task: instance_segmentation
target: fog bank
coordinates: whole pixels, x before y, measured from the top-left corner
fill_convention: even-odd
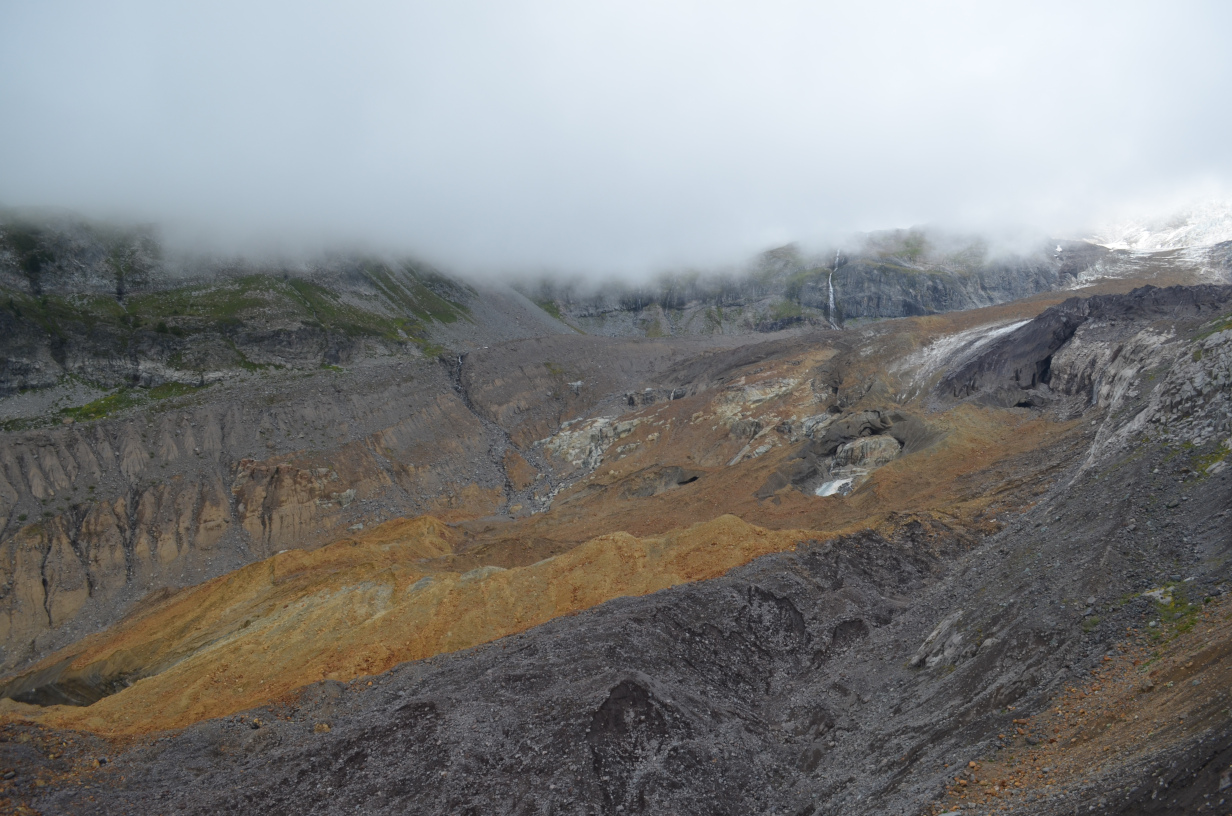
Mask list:
[[[0,130],[0,203],[13,206],[65,206],[99,217],[156,222],[180,246],[285,252],[356,246],[411,253],[456,270],[642,276],[663,268],[724,265],[791,240],[819,247],[854,232],[924,224],[962,232],[1022,227],[1058,234],[1231,191],[1232,53],[1223,41],[1232,24],[1227,4],[1039,3],[1015,11],[974,3],[844,5],[687,3],[215,3],[192,7],[155,3],[11,3],[0,7],[0,101],[8,126]]]

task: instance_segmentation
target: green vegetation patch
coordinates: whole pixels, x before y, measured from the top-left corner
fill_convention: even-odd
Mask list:
[[[918,230],[892,230],[871,235],[869,241],[869,249],[878,257],[883,259],[892,258],[899,258],[912,262],[916,262],[928,255],[931,247],[924,233]]]
[[[122,388],[108,395],[81,406],[62,409],[59,415],[79,421],[87,421],[101,419],[127,409],[160,400],[191,395],[207,387],[171,382],[148,389],[138,388]]]
[[[112,297],[101,295],[77,295],[70,298],[51,295],[38,297],[18,292],[9,292],[4,299],[2,307],[18,318],[23,318],[34,323],[52,336],[63,338],[67,336],[67,330],[74,325],[85,331],[108,325],[119,327],[124,323],[124,310]]]
[[[148,398],[154,400],[159,400],[190,395],[196,393],[209,385],[201,386],[175,382],[170,382],[148,389],[145,393]]]
[[[426,324],[430,321],[452,323],[467,315],[463,307],[451,303],[436,295],[420,283],[412,286],[397,282],[389,273],[368,270],[369,278],[391,304],[410,313],[397,316],[388,316],[347,303],[326,287],[308,280],[292,279],[287,284],[307,313],[301,316],[304,324],[341,332],[351,337],[366,336],[386,339],[394,342],[413,341],[428,354],[430,344],[426,337]]]
[[[1200,332],[1195,338],[1196,341],[1200,341],[1212,335],[1228,330],[1232,329],[1232,314],[1228,314],[1216,319]],[[1200,359],[1200,350],[1195,352],[1195,360]]]
[[[1185,585],[1173,582],[1166,585],[1167,591],[1163,594],[1162,599],[1155,599],[1156,613],[1163,627],[1169,628],[1177,634],[1186,632],[1193,628],[1197,621],[1202,610],[1202,605],[1189,602],[1186,593]]]
[[[448,299],[438,292],[458,289],[450,281],[435,273],[418,270],[408,264],[394,271],[382,264],[371,264],[365,270],[365,274],[387,299],[421,321],[434,321],[446,324],[469,318],[469,310],[465,305]]]
[[[535,300],[535,304],[552,317],[563,322],[564,317],[558,305],[553,300]]]
[[[121,303],[113,295],[35,296],[11,290],[0,294],[0,307],[61,339],[83,331],[109,329],[120,345],[138,329],[182,338],[206,331],[230,335],[248,323],[260,324],[271,318],[300,321],[304,325],[354,336],[380,337],[396,342],[412,341],[424,347],[427,323],[436,322],[446,324],[469,318],[468,308],[439,294],[460,289],[442,277],[409,269],[393,270],[383,265],[370,265],[363,273],[380,295],[369,309],[349,302],[327,287],[307,279],[257,274],[218,279],[208,284],[192,284],[171,289],[127,296]]]
[[[1205,475],[1206,470],[1217,462],[1227,458],[1232,451],[1228,446],[1227,441],[1221,443],[1215,450],[1207,454],[1192,457],[1192,468],[1201,475]]]
[[[80,421],[96,420],[137,405],[141,404],[145,401],[142,394],[136,389],[123,388],[113,393],[82,406],[63,409],[61,415]]]
[[[782,320],[800,317],[803,313],[800,305],[794,301],[784,300],[774,304],[771,310],[771,317],[776,320]]]
[[[282,282],[268,276],[250,275],[236,278],[222,279],[211,285],[191,286],[131,296],[127,301],[127,312],[136,316],[149,325],[179,317],[190,318],[186,325],[203,328],[216,324],[226,327],[233,326],[245,315],[272,306],[282,292]]]

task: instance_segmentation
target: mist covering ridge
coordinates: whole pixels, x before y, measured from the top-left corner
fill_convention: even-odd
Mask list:
[[[1209,247],[1232,240],[1232,199],[1224,200],[1211,199],[1192,203],[1154,216],[1124,219],[1099,228],[1088,240],[1109,248],[1146,252],[1176,249]]]
[[[569,7],[521,0],[496,7],[438,8],[377,2],[353,8],[266,2],[237,25],[231,4],[185,8],[145,1],[128,4],[121,15],[83,2],[70,15],[40,4],[5,4],[0,11],[0,98],[12,126],[0,134],[0,201],[13,206],[63,205],[103,218],[160,222],[188,245],[316,251],[341,242],[419,253],[437,265],[484,272],[549,268],[628,276],[681,266],[716,266],[792,240],[823,244],[838,235],[890,225],[939,224],[958,231],[1028,223],[1056,235],[1134,202],[1232,186],[1228,152],[1230,58],[1220,34],[1232,26],[1225,4],[1195,2],[1162,14],[1140,5],[1037,3],[1023,8],[897,2],[874,8],[776,1],[762,7],[671,2]]]
[[[166,381],[203,383],[216,380],[228,366],[329,364],[386,349],[468,348],[476,319],[470,312],[500,301],[515,311],[500,319],[512,334],[571,330],[615,336],[732,335],[942,312],[985,305],[1070,286],[1098,265],[1102,250],[1084,243],[1029,239],[1014,248],[1004,241],[928,228],[883,231],[850,237],[843,243],[814,252],[793,243],[763,252],[741,265],[665,273],[646,281],[598,277],[529,279],[510,274],[516,294],[497,277],[449,273],[403,255],[357,250],[283,256],[264,254],[220,255],[169,247],[156,226],[117,226],[63,214],[8,213],[0,217],[0,286],[13,327],[11,372],[23,371],[6,388],[48,387],[68,362],[55,363],[57,344],[82,342],[88,325],[106,326],[110,341],[95,331],[93,350],[68,367],[84,377],[90,371],[128,372],[102,378],[112,387],[127,377],[146,388]],[[87,362],[103,347],[130,358],[135,344],[160,360],[153,369],[134,362],[91,367]],[[272,356],[247,345],[259,335],[271,343],[276,336],[300,337]],[[303,360],[292,348],[317,348]],[[538,307],[536,319],[513,316]],[[200,360],[202,348],[223,344]]]

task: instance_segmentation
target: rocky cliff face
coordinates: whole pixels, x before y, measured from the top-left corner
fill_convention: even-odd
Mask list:
[[[1142,373],[1163,363],[1177,321],[1218,320],[1232,302],[1232,287],[1206,286],[1137,289],[1127,295],[1074,298],[1047,310],[1037,318],[992,340],[981,354],[948,372],[938,385],[940,395],[947,398],[977,398],[984,403],[1024,407],[1045,404],[1057,396],[1080,396],[1090,404],[1120,403],[1130,383]],[[1206,391],[1216,387],[1212,381]]]
[[[979,241],[959,242],[917,230],[871,235],[860,248],[807,256],[792,245],[765,253],[744,272],[725,275],[694,274],[664,277],[652,285],[589,290],[585,287],[547,281],[525,288],[528,295],[550,312],[589,333],[613,336],[703,335],[773,331],[800,325],[825,325],[937,313],[981,307],[1067,287],[1101,263],[1109,253],[1101,247],[1082,242],[1051,242],[1030,253],[1011,256],[994,255]],[[831,286],[834,294],[834,313],[830,311]]]
[[[0,220],[0,396],[77,385],[106,389],[177,384],[199,386],[247,372],[285,369],[306,370],[349,364],[374,357],[434,355],[452,339],[490,340],[567,330],[517,296],[488,287],[482,291],[415,262],[346,255],[293,264],[167,258],[152,234],[119,232],[71,221],[34,224]]]

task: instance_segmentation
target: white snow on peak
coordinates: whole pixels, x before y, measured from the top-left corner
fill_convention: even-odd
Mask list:
[[[1143,252],[1151,252],[1181,248],[1209,246],[1232,239],[1232,200],[1211,200],[1186,207],[1163,216],[1127,220],[1107,225],[1090,238],[1092,242],[1109,248]]]

